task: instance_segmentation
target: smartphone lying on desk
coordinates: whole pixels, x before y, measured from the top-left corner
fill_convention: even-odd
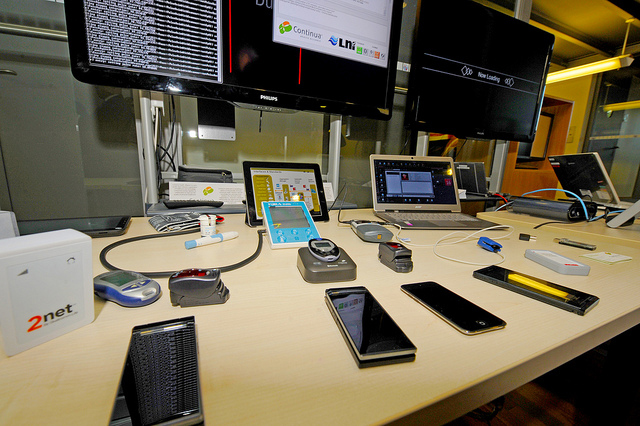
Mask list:
[[[74,229],[84,233],[92,237],[98,237],[119,236],[126,232],[131,221],[131,216],[106,216],[104,217],[67,218],[59,219],[27,220],[17,222],[20,235],[26,235],[57,230],[64,229]]]
[[[473,335],[504,328],[506,326],[506,322],[498,317],[457,294],[434,281],[425,282],[401,285],[401,290],[449,324],[462,333],[468,335]]]
[[[354,287],[327,289],[325,293],[325,301],[331,313],[360,368],[391,363],[414,361],[417,349],[405,334],[368,290],[363,286]]]

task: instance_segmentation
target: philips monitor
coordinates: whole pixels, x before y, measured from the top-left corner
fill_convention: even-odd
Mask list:
[[[407,104],[406,124],[409,129],[454,135],[460,138],[498,139],[527,142],[533,141],[542,104],[547,73],[554,44],[554,36],[531,25],[469,0],[447,0],[443,1],[422,1],[418,9]]]
[[[84,83],[148,90],[229,101],[241,106],[250,106],[270,111],[305,110],[389,120],[392,110],[402,10],[402,0],[349,1],[311,0],[168,0],[162,1],[118,0],[65,0],[65,10],[72,71],[75,78]]]

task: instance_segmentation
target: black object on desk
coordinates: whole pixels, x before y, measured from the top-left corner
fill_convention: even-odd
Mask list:
[[[396,272],[403,273],[411,272],[413,268],[412,255],[412,251],[400,243],[390,242],[380,243],[379,246],[378,257],[381,263],[388,267]]]
[[[245,221],[248,226],[261,226],[263,222],[262,201],[272,201],[266,195],[271,192],[264,190],[269,185],[273,185],[271,191],[275,191],[277,196],[282,195],[282,200],[292,201],[291,193],[301,193],[305,200],[313,200],[313,208],[309,208],[309,212],[314,221],[329,221],[329,218],[321,172],[319,165],[314,163],[267,162],[254,161],[243,161],[243,172],[246,196],[246,217]],[[300,182],[293,186],[292,182]]]
[[[330,262],[325,262],[321,261],[312,255],[308,247],[303,247],[298,250],[297,267],[304,280],[310,283],[321,283],[351,281],[357,279],[357,266],[347,253],[341,249],[339,257],[335,260]]]
[[[465,189],[467,193],[480,196],[487,196],[491,195],[487,189],[485,168],[483,162],[454,162],[454,167],[459,189]]]
[[[225,169],[215,169],[179,166],[178,173],[178,181],[202,182],[217,183],[229,183],[233,182],[232,172]]]
[[[58,219],[26,220],[19,220],[17,223],[20,235],[26,235],[64,229],[73,229],[84,233],[92,237],[102,237],[123,235],[127,230],[131,221],[131,216],[106,216],[104,217],[62,218]]]
[[[325,301],[359,368],[363,368],[397,363],[410,362],[414,361],[417,349],[407,336],[386,311],[366,288],[361,286],[341,288],[332,288],[325,290]]]
[[[116,399],[112,413],[111,425],[126,424],[126,420],[130,420],[131,425],[186,425],[203,424],[203,416],[199,375],[197,342],[195,317],[187,317],[133,327],[126,363],[122,374],[119,394]]]
[[[223,205],[223,201],[211,200],[162,200],[163,204],[169,209],[181,208],[200,207],[220,207]]]
[[[170,299],[173,306],[178,305],[182,307],[186,307],[208,305],[225,303],[229,297],[229,291],[221,280],[219,269],[185,269],[172,274],[169,278],[168,286],[170,291]]]
[[[514,292],[548,304],[582,316],[586,314],[597,305],[600,299],[596,296],[538,278],[494,265],[477,270],[473,272],[473,277]]]

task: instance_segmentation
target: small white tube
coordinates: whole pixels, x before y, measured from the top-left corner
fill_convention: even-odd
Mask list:
[[[185,248],[189,249],[201,246],[217,243],[227,240],[237,238],[239,233],[234,231],[230,231],[226,232],[204,237],[198,239],[186,241],[185,244]]]

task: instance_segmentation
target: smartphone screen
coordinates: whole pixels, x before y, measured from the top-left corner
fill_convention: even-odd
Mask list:
[[[325,293],[327,304],[332,314],[354,354],[362,361],[393,357],[413,355],[418,350],[396,323],[365,287],[350,287],[346,288],[327,289]]]
[[[506,326],[506,322],[480,307],[439,284],[434,282],[420,282],[422,283],[406,284],[401,286],[401,290],[426,307],[459,331],[465,334],[470,335],[501,329]]]

